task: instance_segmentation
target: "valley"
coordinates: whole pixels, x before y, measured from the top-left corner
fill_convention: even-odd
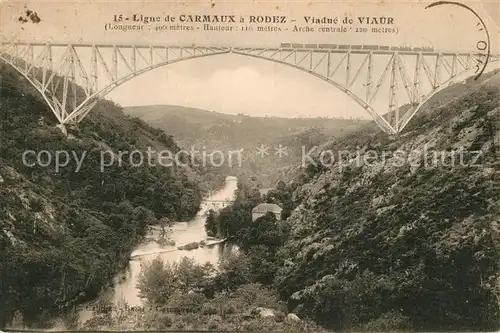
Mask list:
[[[497,226],[500,213],[500,117],[499,72],[495,71],[452,85],[430,99],[419,115],[396,137],[380,132],[374,123],[346,119],[250,117],[168,105],[123,108],[110,101],[100,100],[95,109],[80,124],[68,127],[68,137],[58,130],[41,97],[12,70],[3,65],[0,108],[0,328],[60,328],[76,330],[227,330],[306,332],[347,331],[443,331],[498,330],[500,314],[499,289],[500,240]],[[187,151],[191,148],[207,151],[243,151],[241,166],[203,162],[203,156],[186,155],[165,168],[128,158],[103,168],[100,160],[104,151]],[[64,165],[22,163],[25,151],[70,151],[86,160],[68,159]],[[460,159],[426,163],[437,153],[461,151]],[[271,210],[262,214],[253,210],[262,204]],[[269,147],[268,154],[256,154],[262,145]],[[276,154],[275,147],[287,147],[286,154]],[[327,160],[329,155],[344,157],[338,161]]]

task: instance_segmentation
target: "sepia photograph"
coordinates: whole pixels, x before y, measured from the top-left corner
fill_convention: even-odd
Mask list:
[[[99,332],[500,332],[500,0],[303,0],[287,1],[157,0],[0,0],[0,333]]]

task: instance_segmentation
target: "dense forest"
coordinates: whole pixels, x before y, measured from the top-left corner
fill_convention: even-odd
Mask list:
[[[294,209],[287,221],[291,228],[290,237],[283,249],[289,258],[295,258],[289,266],[281,268],[275,282],[283,298],[289,299],[296,311],[332,328],[347,329],[361,325],[368,330],[386,330],[389,322],[397,327],[418,330],[499,330],[499,249],[498,226],[500,186],[500,161],[498,153],[500,138],[500,112],[499,75],[497,71],[483,75],[477,82],[472,79],[444,90],[409,125],[403,134],[394,139],[381,134],[370,134],[369,129],[326,143],[323,148],[336,152],[342,150],[351,152],[342,165],[323,166],[317,158],[292,181]]]
[[[304,332],[327,332],[308,318],[301,319],[289,309],[274,287],[273,282],[282,258],[278,253],[287,238],[287,230],[282,227],[282,221],[278,221],[273,214],[268,214],[252,222],[251,207],[261,201],[261,197],[255,183],[250,179],[243,179],[238,182],[236,202],[219,214],[215,213],[207,217],[207,228],[212,223],[218,225],[216,229],[231,237],[231,242],[225,246],[224,253],[218,265],[196,263],[192,258],[184,257],[178,262],[165,262],[159,257],[144,265],[138,281],[139,294],[145,303],[141,308],[128,306],[124,300],[114,305],[108,302],[102,302],[97,305],[92,318],[84,322],[79,321],[77,316],[70,314],[65,320],[66,327],[90,330],[109,328],[127,330],[199,330]],[[235,242],[239,245],[238,252],[231,252]],[[211,222],[211,216],[216,216],[215,221]]]
[[[230,234],[244,253],[250,281],[277,291],[290,311],[330,329],[371,331],[414,330],[498,330],[500,326],[499,279],[500,241],[498,229],[500,186],[500,112],[499,75],[496,71],[483,75],[477,82],[472,79],[450,87],[437,95],[411,123],[406,131],[396,138],[375,132],[372,124],[342,138],[325,141],[320,151],[344,152],[346,158],[341,162],[323,164],[318,151],[307,166],[294,168],[286,182],[281,182],[258,201],[253,196],[258,187],[250,179],[241,179],[240,192],[234,204],[212,217],[210,222],[223,231],[223,225],[239,224],[238,232]],[[251,223],[251,210],[257,202],[276,202],[283,208],[284,221],[273,225],[271,217]]]
[[[177,221],[187,220],[197,213],[200,201],[208,188],[218,188],[223,184],[225,176],[216,170],[192,167],[153,167],[125,159],[121,165],[114,163],[101,172],[100,165],[103,151],[146,151],[146,146],[176,152],[179,148],[170,135],[146,125],[143,121],[125,116],[120,107],[109,101],[100,101],[93,112],[77,126],[70,128],[68,138],[58,129],[50,111],[39,94],[12,69],[2,64],[0,68],[0,299],[0,328],[9,323],[15,315],[22,316],[25,324],[50,325],[49,318],[75,303],[94,297],[128,261],[131,249],[145,233],[147,226],[164,217]],[[86,154],[80,169],[74,159],[57,171],[53,162],[44,167],[37,164],[33,153],[27,161],[30,166],[23,162],[23,153],[28,150],[38,152],[46,150],[53,158],[57,152],[65,151],[80,157]]]

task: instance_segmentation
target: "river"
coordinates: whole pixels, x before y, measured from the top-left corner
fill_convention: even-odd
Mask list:
[[[159,236],[160,230],[158,226],[154,227],[152,232],[148,236],[146,241],[141,244],[132,252],[130,261],[125,271],[115,277],[114,284],[99,297],[99,300],[111,301],[115,304],[125,301],[130,307],[142,305],[142,301],[138,296],[137,281],[143,263],[153,260],[159,256],[166,262],[173,262],[178,261],[185,256],[193,258],[195,261],[201,264],[208,262],[216,264],[221,256],[226,250],[226,244],[222,243],[204,247],[189,251],[183,250],[178,250],[177,247],[183,245],[194,242],[206,241],[207,237],[204,226],[207,212],[211,209],[219,210],[225,205],[221,202],[212,202],[215,201],[228,201],[233,200],[236,193],[237,185],[237,179],[234,177],[227,177],[224,187],[220,190],[211,194],[202,203],[199,212],[195,218],[187,222],[176,222],[168,232],[168,238],[175,242],[175,246],[160,246],[156,240]],[[92,317],[92,304],[85,304],[79,312],[80,321],[84,322]]]

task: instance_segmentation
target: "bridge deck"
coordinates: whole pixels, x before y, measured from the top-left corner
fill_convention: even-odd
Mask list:
[[[344,53],[349,52],[355,54],[393,54],[396,52],[400,54],[415,55],[421,54],[426,55],[441,55],[445,56],[458,55],[466,56],[478,53],[470,51],[435,50],[421,50],[381,49],[377,50],[371,49],[360,49],[358,45],[342,45],[342,48],[320,47],[278,47],[274,46],[266,47],[239,47],[219,45],[181,45],[159,44],[154,44],[132,43],[128,44],[118,43],[84,43],[62,42],[32,42],[20,41],[18,42],[0,42],[0,45],[27,45],[41,47],[49,45],[53,47],[66,47],[71,44],[74,47],[82,47],[89,48],[94,47],[105,48],[109,47],[128,48],[167,48],[190,49],[207,49],[218,50],[222,52],[246,52],[251,50],[256,51],[306,51],[318,53]]]

